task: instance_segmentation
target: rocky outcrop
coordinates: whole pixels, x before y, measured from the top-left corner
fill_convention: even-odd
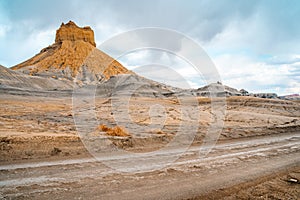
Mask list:
[[[94,38],[94,34],[93,30],[89,27],[88,26],[81,28],[77,26],[74,22],[70,21],[66,24],[62,23],[60,27],[56,32],[55,44],[56,43],[60,43],[64,41],[74,41],[72,42],[78,41],[82,41],[87,42],[96,47],[96,44]]]
[[[111,57],[95,47],[94,34],[93,30],[89,27],[80,28],[73,22],[71,21],[66,24],[62,24],[56,33],[55,43],[50,46],[43,49],[36,55],[28,60],[13,67],[10,69],[34,76],[38,76],[58,78],[66,78],[72,80],[76,77],[77,82],[86,82],[88,85],[91,81],[98,82],[100,78],[105,80],[114,75],[121,74],[132,74],[134,73],[128,70],[117,61]]]

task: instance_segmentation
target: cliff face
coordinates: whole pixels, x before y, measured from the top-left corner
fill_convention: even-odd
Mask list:
[[[78,41],[82,41],[87,42],[96,47],[96,44],[94,38],[94,34],[93,30],[89,27],[85,27],[81,28],[77,26],[74,22],[70,21],[66,24],[62,23],[60,27],[56,32],[56,33],[55,43],[60,43],[64,41],[71,41],[73,42]]]
[[[71,21],[66,24],[62,23],[60,27],[56,32],[55,43],[50,46],[43,49],[35,56],[24,62],[12,67],[11,69],[19,71],[29,75],[55,77],[67,77],[68,79],[72,79],[79,75],[83,79],[90,79],[94,80],[103,79],[107,79],[111,76],[119,74],[132,74],[134,73],[128,70],[117,61],[97,48],[94,39],[94,31],[89,27],[85,27],[81,28]],[[85,77],[85,74],[89,74],[89,77]]]

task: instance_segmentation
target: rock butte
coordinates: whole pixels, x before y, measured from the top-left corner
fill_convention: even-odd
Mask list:
[[[56,31],[56,34],[55,43],[60,43],[64,41],[73,41],[73,42],[81,40],[85,42],[87,42],[96,47],[96,44],[94,40],[94,33],[93,31],[89,26],[81,28],[77,26],[74,22],[71,21],[66,24],[62,23],[60,28]]]
[[[66,24],[62,23],[60,27],[56,32],[55,43],[43,49],[35,56],[11,68],[11,69],[21,71],[24,73],[31,75],[50,74],[49,72],[63,72],[68,71],[70,77],[74,77],[85,70],[89,70],[91,73],[96,74],[106,79],[114,75],[121,74],[132,74],[134,73],[127,69],[114,59],[108,55],[96,48],[96,44],[94,38],[94,31],[89,27],[78,27],[74,22],[70,21]]]

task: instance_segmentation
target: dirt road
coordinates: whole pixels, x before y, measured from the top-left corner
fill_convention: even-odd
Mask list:
[[[299,169],[300,161],[300,133],[290,133],[273,136],[265,136],[232,140],[217,144],[207,156],[199,158],[199,146],[193,146],[177,160],[160,169],[159,160],[164,160],[178,153],[178,149],[170,150],[151,155],[153,159],[137,154],[133,157],[114,157],[96,158],[91,158],[67,160],[60,160],[48,162],[22,163],[11,165],[0,165],[0,190],[1,198],[8,199],[193,199],[204,197],[209,198],[213,191],[218,192],[242,183],[253,181],[265,176],[276,176],[283,172],[290,173],[292,169]],[[288,195],[289,199],[297,199],[300,190],[299,184],[287,186],[292,188]],[[123,166],[130,172],[120,172],[106,165],[115,166]]]

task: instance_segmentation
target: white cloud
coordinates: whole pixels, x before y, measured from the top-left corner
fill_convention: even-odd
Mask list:
[[[259,62],[252,58],[246,56],[238,55],[234,55],[229,54],[225,55],[221,55],[214,58],[214,60],[221,75],[224,83],[235,88],[240,89],[242,88],[250,90],[250,92],[276,92],[280,94],[291,92],[295,93],[299,93],[299,87],[297,92],[297,86],[299,86],[299,81],[295,80],[293,76],[295,75],[293,71],[295,65],[287,64],[271,64],[261,61]]]
[[[141,75],[147,78],[155,80],[160,82],[178,87],[184,88],[199,87],[202,82],[202,75],[191,65],[181,58],[173,54],[163,51],[159,50],[147,49],[141,49],[122,56],[118,59],[123,65]],[[191,81],[193,80],[198,80],[195,82]]]
[[[127,29],[121,26],[115,26],[111,24],[104,21],[99,21],[101,22],[96,22],[95,26],[94,26],[91,28],[95,31],[94,32],[96,43],[97,45],[101,45],[101,43],[108,39],[109,39],[115,35],[119,34],[125,31]]]

